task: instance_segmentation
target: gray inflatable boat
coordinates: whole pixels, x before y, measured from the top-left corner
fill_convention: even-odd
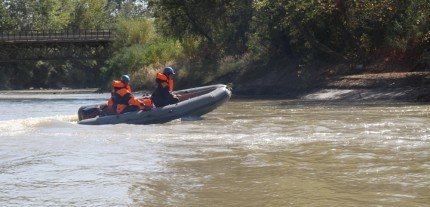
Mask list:
[[[114,124],[126,123],[129,124],[149,124],[164,123],[176,119],[184,117],[197,117],[210,112],[229,100],[231,96],[231,92],[226,85],[219,84],[217,85],[213,85],[182,90],[173,92],[175,93],[181,101],[176,104],[169,105],[162,107],[155,107],[147,111],[143,110],[116,115],[103,115],[101,108],[106,108],[106,104],[86,106],[80,107],[78,112],[79,120],[79,124],[91,125]]]

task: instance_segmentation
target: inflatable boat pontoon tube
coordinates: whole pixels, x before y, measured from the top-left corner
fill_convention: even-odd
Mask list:
[[[179,97],[180,101],[176,104],[169,105],[162,107],[155,107],[148,111],[136,111],[117,115],[99,116],[92,118],[82,120],[82,109],[100,106],[106,104],[86,106],[81,107],[78,112],[79,118],[80,119],[79,124],[90,125],[115,124],[125,123],[130,124],[152,124],[169,122],[169,121],[183,117],[200,116],[210,112],[229,100],[231,96],[231,92],[226,85],[219,84],[217,85],[213,85],[182,90],[173,92]]]

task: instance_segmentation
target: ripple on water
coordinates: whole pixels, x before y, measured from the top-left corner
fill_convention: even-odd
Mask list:
[[[324,103],[270,100],[235,100],[197,120],[177,120],[164,124],[141,126],[123,124],[99,126],[84,126],[76,124],[76,116],[70,117],[71,111],[75,114],[77,102],[85,105],[93,102],[83,100],[71,103],[63,101],[57,117],[26,118],[0,122],[0,173],[1,195],[0,204],[47,206],[51,205],[78,206],[203,206],[215,203],[220,206],[376,206],[426,206],[430,201],[427,195],[430,181],[429,105],[397,104]],[[22,104],[31,106],[38,103],[31,101]]]

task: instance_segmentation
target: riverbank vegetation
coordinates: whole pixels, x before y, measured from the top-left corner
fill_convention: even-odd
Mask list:
[[[148,88],[152,87],[153,75],[165,65],[170,65],[177,69],[177,83],[180,88],[217,82],[232,83],[241,93],[256,94],[277,91],[305,90],[314,87],[328,76],[363,73],[367,71],[376,72],[405,71],[425,71],[430,67],[429,53],[430,43],[430,0],[397,1],[391,0],[370,1],[338,0],[291,1],[277,0],[254,0],[232,1],[206,0],[148,0],[144,1],[122,0],[80,0],[64,1],[44,0],[38,1],[19,0],[15,1],[3,1],[0,5],[0,30],[10,31],[47,29],[52,30],[115,28],[116,37],[110,48],[111,56],[106,61],[88,60],[38,61],[7,64],[0,64],[2,88],[55,87],[99,87],[106,88],[111,80],[124,73],[131,74],[135,89]]]

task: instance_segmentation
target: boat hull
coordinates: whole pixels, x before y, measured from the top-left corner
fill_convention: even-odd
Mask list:
[[[229,100],[231,96],[231,91],[224,85],[218,84],[220,85],[214,85],[188,89],[175,92],[181,100],[179,103],[160,107],[153,108],[148,111],[140,111],[124,113],[124,114],[104,116],[99,116],[92,118],[80,120],[78,124],[91,125],[116,124],[124,123],[131,124],[155,124],[168,122],[178,118],[194,116],[200,116],[210,112]],[[97,105],[90,106],[84,106],[80,108],[78,113],[79,119],[83,119],[82,112],[85,108],[97,107]]]

